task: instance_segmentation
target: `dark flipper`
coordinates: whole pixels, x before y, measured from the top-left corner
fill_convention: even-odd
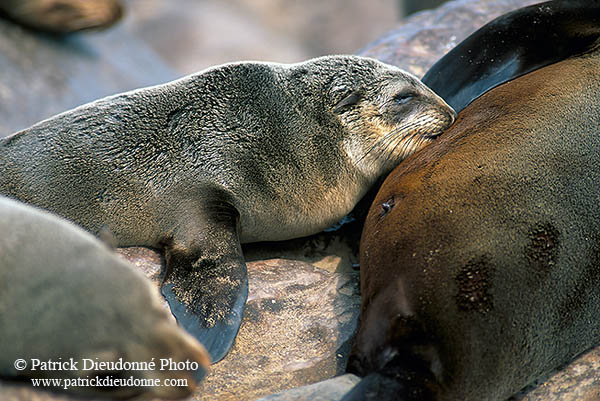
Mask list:
[[[343,397],[341,401],[433,401],[437,399],[436,394],[439,390],[439,385],[424,359],[420,356],[408,354],[399,354],[380,371],[369,374],[365,377]]]
[[[499,17],[472,34],[442,58],[427,72],[422,81],[444,99],[458,113],[472,101],[494,87],[532,71],[568,58],[589,52],[598,46],[600,33],[600,2],[585,0],[570,0],[568,1],[552,1],[519,9]]]
[[[234,305],[229,308],[225,317],[219,319],[215,319],[214,323],[207,324],[206,318],[211,319],[210,314],[207,316],[201,313],[194,313],[180,301],[173,290],[174,284],[167,284],[162,287],[162,294],[167,300],[173,314],[176,318],[179,324],[189,333],[201,342],[210,354],[212,363],[216,363],[225,357],[233,345],[235,339],[241,323],[245,304],[248,294],[248,283],[246,279],[241,288],[233,290],[230,295],[235,300]],[[200,299],[198,303],[204,302]]]
[[[179,324],[201,342],[210,354],[213,364],[224,357],[232,346],[242,321],[243,310],[248,294],[248,285],[247,272],[238,237],[238,225],[239,215],[236,209],[221,196],[214,196],[197,216],[187,216],[187,222],[176,233],[172,244],[167,245],[165,251],[167,270],[161,290]]]
[[[411,392],[406,384],[391,377],[377,373],[372,373],[365,377],[344,396],[340,401],[433,401],[436,399],[430,394],[424,394],[421,388]]]
[[[380,325],[376,330],[369,331],[369,352],[357,346],[365,335],[364,324],[360,325],[357,341],[348,359],[347,372],[365,377],[345,395],[342,401],[371,401],[433,401],[437,400],[443,386],[440,381],[443,376],[443,364],[440,358],[436,339],[430,335],[424,325],[412,313],[400,312],[396,314],[385,324],[377,313],[380,309],[382,304],[376,301],[367,307],[367,313],[360,316],[364,320],[369,311],[374,311]],[[398,299],[406,299],[400,291],[393,295]]]

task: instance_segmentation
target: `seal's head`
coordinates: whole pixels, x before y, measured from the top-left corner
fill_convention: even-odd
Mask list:
[[[135,321],[128,319],[133,324],[125,329],[117,327],[117,322],[112,323],[111,334],[117,331],[112,328],[120,329],[123,335],[119,340],[106,342],[94,341],[88,345],[92,350],[85,350],[78,359],[82,361],[80,368],[89,370],[83,373],[101,380],[108,378],[133,381],[133,385],[101,387],[92,389],[86,388],[73,390],[88,395],[97,395],[99,391],[112,398],[123,399],[134,397],[142,398],[179,399],[187,397],[197,388],[197,384],[204,378],[211,360],[204,347],[194,338],[179,327],[159,299],[156,289],[147,283],[148,290],[146,294],[137,293],[134,298],[126,295],[119,297],[118,302],[126,301],[126,305],[130,305],[133,311],[139,311],[137,302],[144,302],[147,308]],[[82,371],[73,372],[75,377],[80,376]],[[94,335],[91,340],[98,340]]]
[[[306,71],[318,71],[320,76],[315,79],[314,74],[310,77],[314,85],[318,85],[324,95],[325,108],[331,111],[342,126],[345,137],[346,152],[351,160],[368,176],[379,176],[382,172],[388,172],[402,160],[427,144],[454,122],[456,114],[450,106],[412,74],[398,68],[370,58],[355,56],[327,56],[297,65],[296,70],[297,77]]]

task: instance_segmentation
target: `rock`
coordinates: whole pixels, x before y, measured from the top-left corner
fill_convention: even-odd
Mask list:
[[[580,356],[561,370],[554,373],[547,379],[542,378],[538,379],[534,385],[528,387],[518,394],[512,397],[509,401],[595,401],[600,399],[600,347],[596,347]]]
[[[373,57],[385,62],[399,66],[421,78],[433,64],[455,46],[476,30],[493,19],[512,10],[540,2],[536,0],[455,0],[447,3],[436,9],[420,12],[408,18],[400,25],[370,44],[360,51],[361,55]]]
[[[268,396],[257,401],[301,401],[305,400],[320,401],[333,401],[338,400],[354,386],[361,378],[351,374],[347,374],[310,385]]]
[[[290,248],[287,253],[296,259],[270,259],[248,263],[249,295],[244,314],[244,318],[234,346],[224,360],[212,366],[195,399],[199,401],[251,399],[275,392],[320,381],[344,373],[347,352],[355,330],[360,302],[358,272],[334,273],[321,269],[301,260],[306,258],[303,247],[299,247],[295,256]],[[126,248],[118,250],[120,254],[139,268],[158,285],[162,259],[157,254],[145,248]]]
[[[213,366],[201,387],[202,400],[251,399],[267,394],[316,382],[343,373],[345,368],[347,351],[356,327],[359,303],[357,274],[337,274],[318,269],[308,263],[292,260],[275,259],[248,263],[250,293],[244,316],[244,320],[233,349],[223,361]]]
[[[178,77],[152,50],[142,42],[126,32],[122,26],[110,31],[85,35],[74,35],[61,38],[35,33],[0,18],[0,138],[51,116],[99,98],[132,89],[162,83]]]

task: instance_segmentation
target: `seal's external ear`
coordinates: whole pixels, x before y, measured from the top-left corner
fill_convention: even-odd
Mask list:
[[[338,114],[344,111],[348,108],[358,103],[362,98],[364,94],[362,89],[358,89],[352,91],[336,104],[333,110],[334,113]]]

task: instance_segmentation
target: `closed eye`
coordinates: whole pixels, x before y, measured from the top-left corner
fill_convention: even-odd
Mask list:
[[[408,93],[401,93],[394,96],[394,101],[398,104],[404,104],[408,102],[414,98],[415,96],[414,94]]]

